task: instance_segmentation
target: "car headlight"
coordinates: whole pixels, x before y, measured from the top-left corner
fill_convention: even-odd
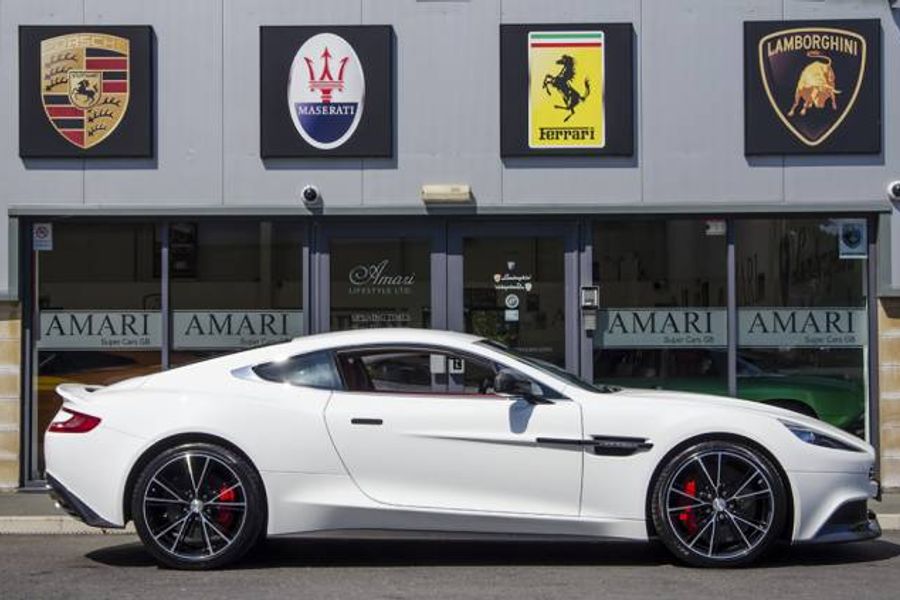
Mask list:
[[[860,448],[853,446],[842,441],[806,426],[791,422],[785,421],[781,421],[784,426],[792,433],[803,442],[822,447],[849,451],[862,452]]]

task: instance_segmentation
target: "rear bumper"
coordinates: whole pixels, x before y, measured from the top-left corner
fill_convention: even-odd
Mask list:
[[[47,483],[51,496],[64,511],[88,525],[93,527],[114,529],[121,529],[122,526],[109,522],[101,517],[85,503],[52,476],[47,474]]]

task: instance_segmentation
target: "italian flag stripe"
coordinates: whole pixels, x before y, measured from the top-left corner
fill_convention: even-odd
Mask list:
[[[529,33],[530,38],[535,39],[595,39],[602,42],[603,34],[601,33],[576,33]]]
[[[602,32],[593,33],[589,32],[575,32],[571,33],[529,33],[529,43],[531,47],[599,47],[603,45],[603,36]]]

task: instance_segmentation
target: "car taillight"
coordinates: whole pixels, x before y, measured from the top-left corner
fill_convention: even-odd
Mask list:
[[[83,433],[91,431],[100,424],[101,419],[97,417],[77,412],[64,407],[61,411],[70,415],[68,419],[60,421],[52,421],[47,432],[72,433]]]

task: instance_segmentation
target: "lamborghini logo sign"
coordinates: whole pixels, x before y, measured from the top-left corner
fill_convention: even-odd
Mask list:
[[[773,32],[761,38],[758,45],[758,66],[763,85],[771,106],[784,126],[802,143],[811,147],[821,144],[839,128],[854,106],[865,76],[867,45],[864,37],[854,32],[836,28],[804,27]]]
[[[54,129],[67,141],[82,149],[91,148],[106,139],[122,121],[128,105],[129,95],[129,39],[98,33],[73,33],[43,40],[40,45],[41,97],[45,113]]]

